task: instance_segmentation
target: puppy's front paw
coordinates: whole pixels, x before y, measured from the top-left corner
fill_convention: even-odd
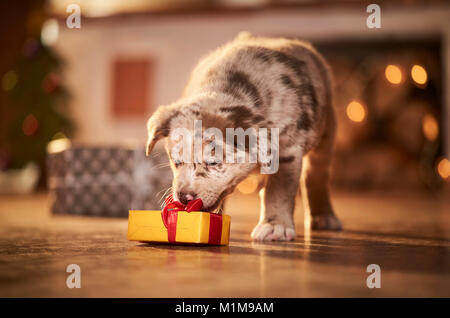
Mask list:
[[[295,239],[295,229],[287,227],[281,224],[259,223],[253,230],[251,234],[252,239],[256,241],[290,241]]]
[[[309,224],[305,222],[305,227],[308,227],[313,230],[323,230],[338,231],[342,230],[342,226],[340,221],[339,220],[334,214],[329,214],[331,215],[311,216],[311,218]]]

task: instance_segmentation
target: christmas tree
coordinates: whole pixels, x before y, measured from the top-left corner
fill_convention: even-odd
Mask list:
[[[24,17],[21,43],[16,48],[16,53],[8,65],[4,66],[0,77],[1,81],[0,112],[0,170],[23,168],[28,163],[33,162],[39,164],[43,169],[45,159],[47,143],[53,139],[70,136],[73,130],[73,126],[69,118],[67,109],[69,96],[61,81],[61,69],[63,64],[60,58],[47,46],[43,45],[40,37],[42,25],[46,19],[45,13],[44,2],[40,1],[29,5],[26,9],[27,13]],[[13,10],[17,8],[9,8]]]

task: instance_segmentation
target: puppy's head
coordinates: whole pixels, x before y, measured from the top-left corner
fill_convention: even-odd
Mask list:
[[[166,149],[169,156],[171,168],[174,176],[172,188],[174,199],[185,204],[191,200],[198,198],[202,199],[204,211],[215,211],[220,205],[223,199],[234,190],[238,183],[244,179],[255,167],[256,163],[249,163],[247,151],[245,154],[247,159],[242,163],[227,163],[225,159],[227,147],[231,147],[235,153],[236,149],[236,144],[226,145],[226,128],[234,128],[234,123],[219,114],[200,111],[199,105],[186,106],[178,104],[160,107],[149,120],[147,125],[148,131],[147,154],[149,154],[158,140],[166,137]],[[184,132],[193,137],[184,139]],[[201,119],[201,126],[194,126]],[[220,134],[224,137],[221,141],[219,137]],[[179,136],[181,131],[183,137]]]

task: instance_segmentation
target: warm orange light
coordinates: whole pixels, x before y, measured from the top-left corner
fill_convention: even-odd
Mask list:
[[[385,72],[386,79],[391,83],[394,84],[400,84],[402,80],[402,72],[399,66],[390,64],[386,67]]]
[[[444,179],[448,179],[450,176],[450,161],[446,158],[442,158],[437,165],[437,171],[440,176]]]
[[[420,85],[424,85],[427,81],[428,76],[426,71],[425,68],[419,65],[414,65],[411,70],[411,76],[414,81],[415,82]]]
[[[346,113],[350,120],[354,121],[355,122],[362,122],[366,116],[366,111],[363,105],[357,101],[353,101],[348,104],[346,109]]]
[[[23,133],[27,136],[31,136],[36,133],[37,130],[39,125],[37,120],[35,116],[33,114],[29,114],[24,120],[22,126]]]
[[[248,194],[252,193],[256,191],[259,183],[257,176],[255,176],[251,175],[242,181],[237,187],[237,188],[240,192],[244,194]]]
[[[437,120],[432,115],[428,114],[423,117],[422,124],[423,133],[426,138],[431,141],[437,140],[436,139],[439,133],[439,126]]]

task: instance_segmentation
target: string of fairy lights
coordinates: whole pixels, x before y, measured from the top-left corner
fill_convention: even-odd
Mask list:
[[[362,124],[368,116],[368,110],[364,103],[358,100],[353,100],[346,106],[346,115],[351,121],[358,124]],[[435,141],[439,135],[439,123],[433,114],[425,114],[422,120],[422,132],[425,138],[430,141]],[[386,80],[393,85],[401,85],[407,80],[404,74],[405,72],[401,66],[390,64],[386,66],[384,73]],[[409,73],[410,77],[415,85],[420,88],[425,88],[428,81],[428,74],[424,66],[416,64],[411,66]],[[442,157],[436,161],[436,170],[439,176],[444,180],[449,181],[450,179],[450,162],[448,158]]]
[[[410,67],[407,72],[403,66],[393,64],[389,64],[385,67],[384,74],[385,78],[391,85],[402,85],[410,78],[415,85],[420,88],[426,88],[428,80],[428,75],[427,71],[423,65],[415,64]],[[349,120],[356,124],[364,124],[370,112],[362,100],[352,100],[347,105],[345,109],[345,113]],[[439,122],[433,114],[428,113],[423,116],[422,121],[422,132],[425,138],[430,141],[435,141],[439,136]],[[41,35],[41,40],[43,44],[50,46],[55,43],[58,38],[58,23],[52,19],[45,22],[42,28]],[[29,114],[24,119],[22,123],[22,131],[24,135],[30,137],[34,135],[38,129],[40,123],[33,114]],[[239,184],[237,188],[239,192],[246,194],[252,193],[256,191],[261,181],[259,177],[252,175]],[[435,167],[437,173],[443,180],[450,181],[450,159],[443,157],[437,159]],[[6,92],[11,91],[16,85],[18,81],[18,76],[16,72],[12,70],[4,74],[1,83],[2,89]],[[68,139],[61,131],[53,137],[52,147],[67,146]],[[58,79],[51,78],[52,73],[43,80],[42,89],[47,92],[51,92],[53,88],[54,84]]]

